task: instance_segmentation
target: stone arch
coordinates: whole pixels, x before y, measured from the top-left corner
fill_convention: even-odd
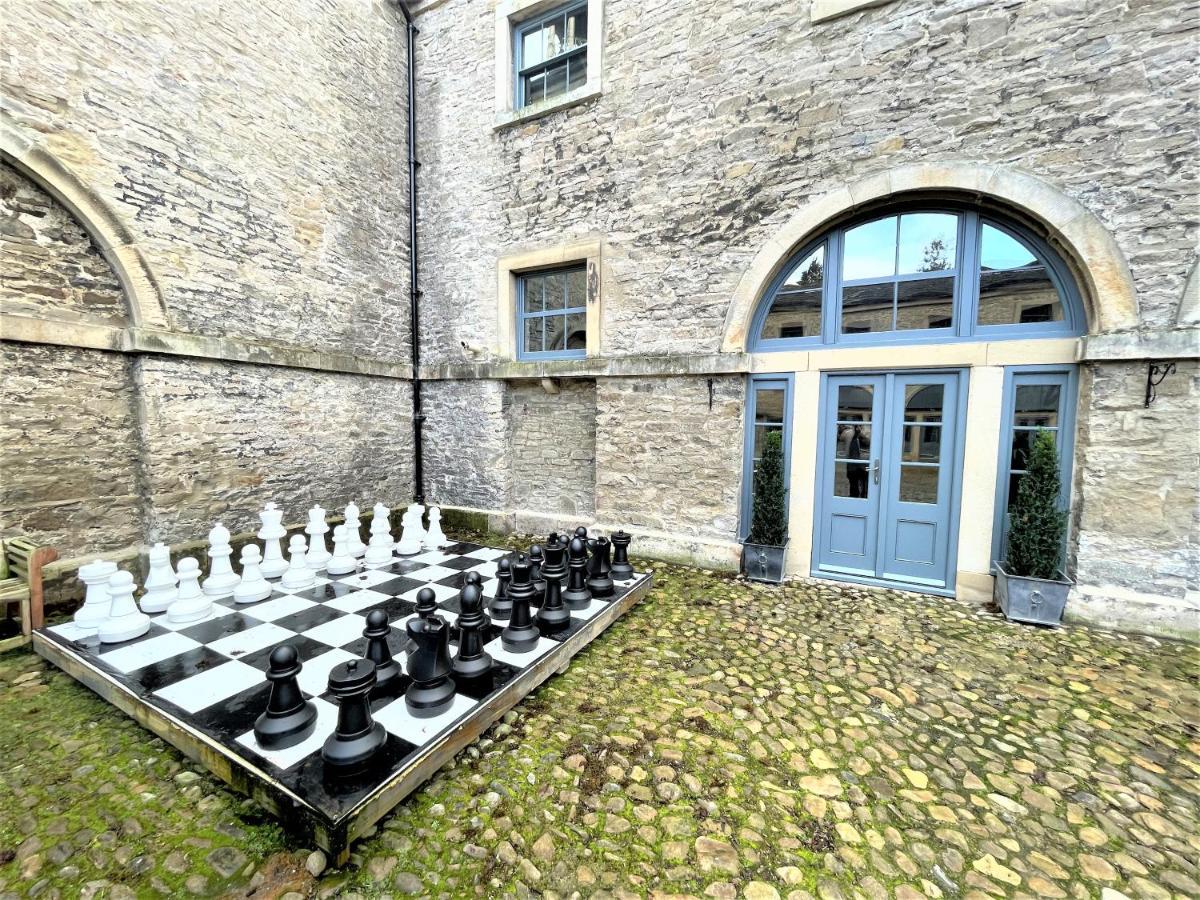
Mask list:
[[[63,164],[43,149],[21,135],[6,121],[0,124],[0,157],[48,193],[69,212],[91,237],[112,269],[125,294],[130,320],[134,326],[165,329],[168,325],[161,291],[140,248],[136,244],[133,235],[110,207]]]
[[[1133,330],[1139,325],[1137,298],[1129,268],[1118,246],[1100,220],[1080,203],[1045,182],[1030,175],[990,165],[956,162],[911,164],[846,183],[808,200],[762,247],[736,287],[725,319],[722,352],[745,351],[754,314],[763,293],[799,245],[824,230],[833,221],[879,200],[917,192],[953,192],[990,198],[1033,219],[1047,231],[1048,239],[1073,268],[1087,312],[1089,333]]]

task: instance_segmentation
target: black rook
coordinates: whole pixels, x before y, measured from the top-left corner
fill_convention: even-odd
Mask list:
[[[366,763],[383,747],[388,736],[382,724],[374,722],[369,703],[369,694],[376,681],[375,664],[366,659],[351,659],[333,668],[329,674],[328,689],[337,699],[339,705],[338,720],[335,732],[326,740],[322,750],[322,756],[326,763],[337,768],[352,768]]]
[[[537,624],[542,632],[553,633],[568,627],[570,623],[570,611],[563,605],[562,586],[567,570],[564,561],[566,546],[556,541],[545,547],[545,562],[542,572],[546,587],[543,602],[537,616]]]
[[[537,645],[539,634],[531,619],[530,602],[535,590],[530,580],[530,568],[523,554],[512,567],[512,581],[509,587],[509,596],[512,606],[508,624],[501,633],[502,646],[510,652],[521,653],[532,651]]]
[[[632,539],[630,535],[621,530],[612,535],[611,541],[613,549],[613,557],[611,569],[611,577],[616,580],[624,581],[633,578],[635,572],[628,559],[628,549]]]

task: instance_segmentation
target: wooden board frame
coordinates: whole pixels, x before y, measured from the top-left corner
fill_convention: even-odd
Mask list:
[[[570,660],[645,596],[653,587],[653,572],[648,572],[623,596],[611,603],[570,637],[551,650],[478,705],[466,719],[421,748],[407,765],[365,795],[357,804],[336,820],[327,816],[278,780],[182,719],[149,704],[62,639],[40,628],[32,633],[35,652],[102,697],[233,788],[253,798],[278,817],[287,828],[299,831],[331,856],[338,867],[349,859],[350,845],[520,701],[550,677],[567,669]]]

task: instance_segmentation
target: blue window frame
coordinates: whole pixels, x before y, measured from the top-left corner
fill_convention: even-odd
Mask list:
[[[739,539],[744,539],[752,524],[752,490],[754,475],[765,435],[771,431],[781,431],[783,435],[785,489],[790,490],[790,463],[793,381],[792,374],[751,376],[748,388],[746,407],[747,420],[745,429]]]
[[[1050,430],[1056,437],[1062,486],[1061,506],[1067,509],[1070,497],[1077,381],[1076,366],[1021,366],[1006,368],[1004,388],[992,552],[993,561],[1002,560],[1006,552],[1009,518],[1008,512],[1024,472],[1025,457],[1037,430]]]
[[[789,350],[817,346],[852,346],[1080,335],[1087,326],[1078,290],[1063,260],[1035,235],[974,207],[894,207],[853,221],[810,242],[789,259],[760,302],[751,329],[751,351]]]
[[[586,267],[582,265],[562,269],[546,270],[519,275],[517,286],[517,353],[518,359],[558,359],[581,358],[586,356],[586,310],[587,288]]]
[[[515,105],[518,109],[567,92],[585,84],[587,75],[587,2],[581,2],[559,7],[536,18],[519,23],[514,29]]]

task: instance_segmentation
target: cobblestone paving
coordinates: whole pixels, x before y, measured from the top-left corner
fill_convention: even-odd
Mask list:
[[[250,801],[241,799],[84,689],[26,652],[0,656],[0,895],[56,897],[209,896],[558,896],[869,897],[1200,897],[1200,733],[1194,648],[1076,628],[1054,631],[1017,626],[953,601],[838,586],[758,587],[704,572],[659,564],[652,596],[387,818],[339,871],[283,833]]]

